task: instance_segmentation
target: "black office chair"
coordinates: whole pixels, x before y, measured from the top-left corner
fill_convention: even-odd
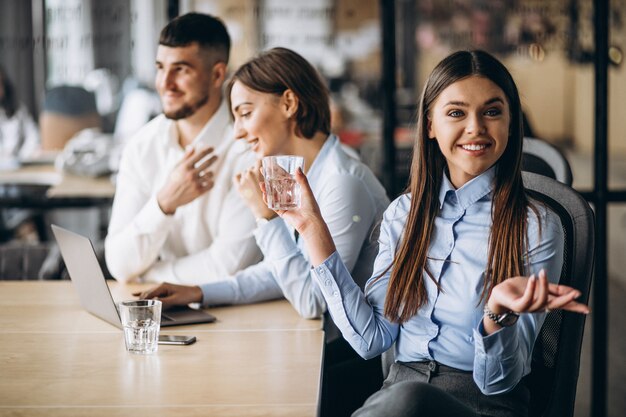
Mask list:
[[[529,415],[539,417],[569,417],[573,415],[585,319],[585,315],[557,310],[548,314],[534,346],[531,373],[524,378],[530,392],[530,400]],[[588,303],[593,268],[595,240],[594,227],[594,217],[589,205],[575,190],[557,181],[535,173],[523,172],[524,184],[533,198],[547,205],[560,217],[565,235],[564,260],[560,279],[560,283],[574,287],[582,293],[578,301]],[[381,356],[385,379],[394,360],[394,346]]]
[[[532,172],[552,178],[571,187],[573,180],[572,171],[567,160],[560,150],[551,144],[543,140],[529,137],[524,137],[523,144],[522,171]]]
[[[557,310],[548,314],[534,347],[531,373],[525,378],[531,394],[529,415],[548,417],[559,416],[564,417],[573,416],[585,319],[585,315]],[[582,293],[578,301],[588,304],[593,268],[595,241],[594,216],[588,203],[574,190],[567,186],[532,173],[524,172],[524,184],[534,198],[544,203],[560,216],[565,234],[564,260],[560,282],[578,289]]]
[[[0,280],[38,280],[47,278],[40,274],[43,265],[48,261],[50,253],[50,245],[43,243],[33,243],[12,242],[0,245]]]
[[[102,127],[102,121],[97,109],[95,95],[82,87],[66,85],[61,85],[47,89],[42,105],[42,110],[39,116],[39,123],[42,149],[61,151],[72,137],[83,129]]]

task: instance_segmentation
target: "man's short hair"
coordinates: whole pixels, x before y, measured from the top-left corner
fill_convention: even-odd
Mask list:
[[[219,18],[206,14],[192,12],[176,17],[163,28],[160,34],[159,44],[170,47],[183,47],[188,46],[195,42],[202,48],[211,51],[216,62],[221,62],[228,63],[231,42],[230,37],[224,24]]]

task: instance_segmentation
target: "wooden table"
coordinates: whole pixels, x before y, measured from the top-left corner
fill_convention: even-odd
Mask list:
[[[31,215],[35,223],[39,239],[45,242],[49,237],[48,221],[44,217],[44,212],[51,209],[62,209],[95,208],[99,210],[98,230],[102,238],[106,235],[109,219],[108,209],[112,203],[115,192],[115,186],[108,177],[92,178],[55,170],[54,165],[31,165],[12,170],[0,170],[0,209],[12,208],[23,209],[36,209]],[[4,226],[0,223],[0,233]]]
[[[115,187],[108,177],[92,178],[58,171],[51,165],[36,165],[22,167],[15,170],[0,171],[0,186],[3,190],[0,194],[0,207],[37,208],[88,207],[110,204],[115,192]]]
[[[0,416],[317,416],[324,340],[320,321],[301,319],[285,300],[253,305],[218,308],[209,310],[219,319],[216,323],[166,328],[163,333],[196,335],[198,342],[189,346],[160,346],[157,355],[139,356],[126,352],[121,331],[86,312],[80,306],[74,290],[69,281],[18,282],[0,281]],[[111,284],[115,300],[127,298],[137,287]]]

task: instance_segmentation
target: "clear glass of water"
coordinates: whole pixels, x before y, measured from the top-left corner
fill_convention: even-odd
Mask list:
[[[288,210],[295,209],[300,207],[301,193],[300,187],[295,180],[295,174],[298,168],[304,170],[304,157],[289,155],[263,157],[262,161],[266,192],[268,207],[273,210]]]
[[[119,303],[119,310],[124,331],[125,341],[127,351],[137,354],[151,354],[157,352],[158,346],[158,338],[159,334],[162,304],[160,300],[133,300],[131,301],[124,301]]]

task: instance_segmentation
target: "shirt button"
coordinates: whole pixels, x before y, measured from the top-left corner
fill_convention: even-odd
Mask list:
[[[326,274],[325,273],[324,269],[320,269],[319,273],[322,275]]]
[[[331,284],[331,280],[326,280],[325,283],[326,286],[330,286]]]
[[[335,297],[338,297],[339,296],[339,292],[337,291],[335,291],[331,294]]]

